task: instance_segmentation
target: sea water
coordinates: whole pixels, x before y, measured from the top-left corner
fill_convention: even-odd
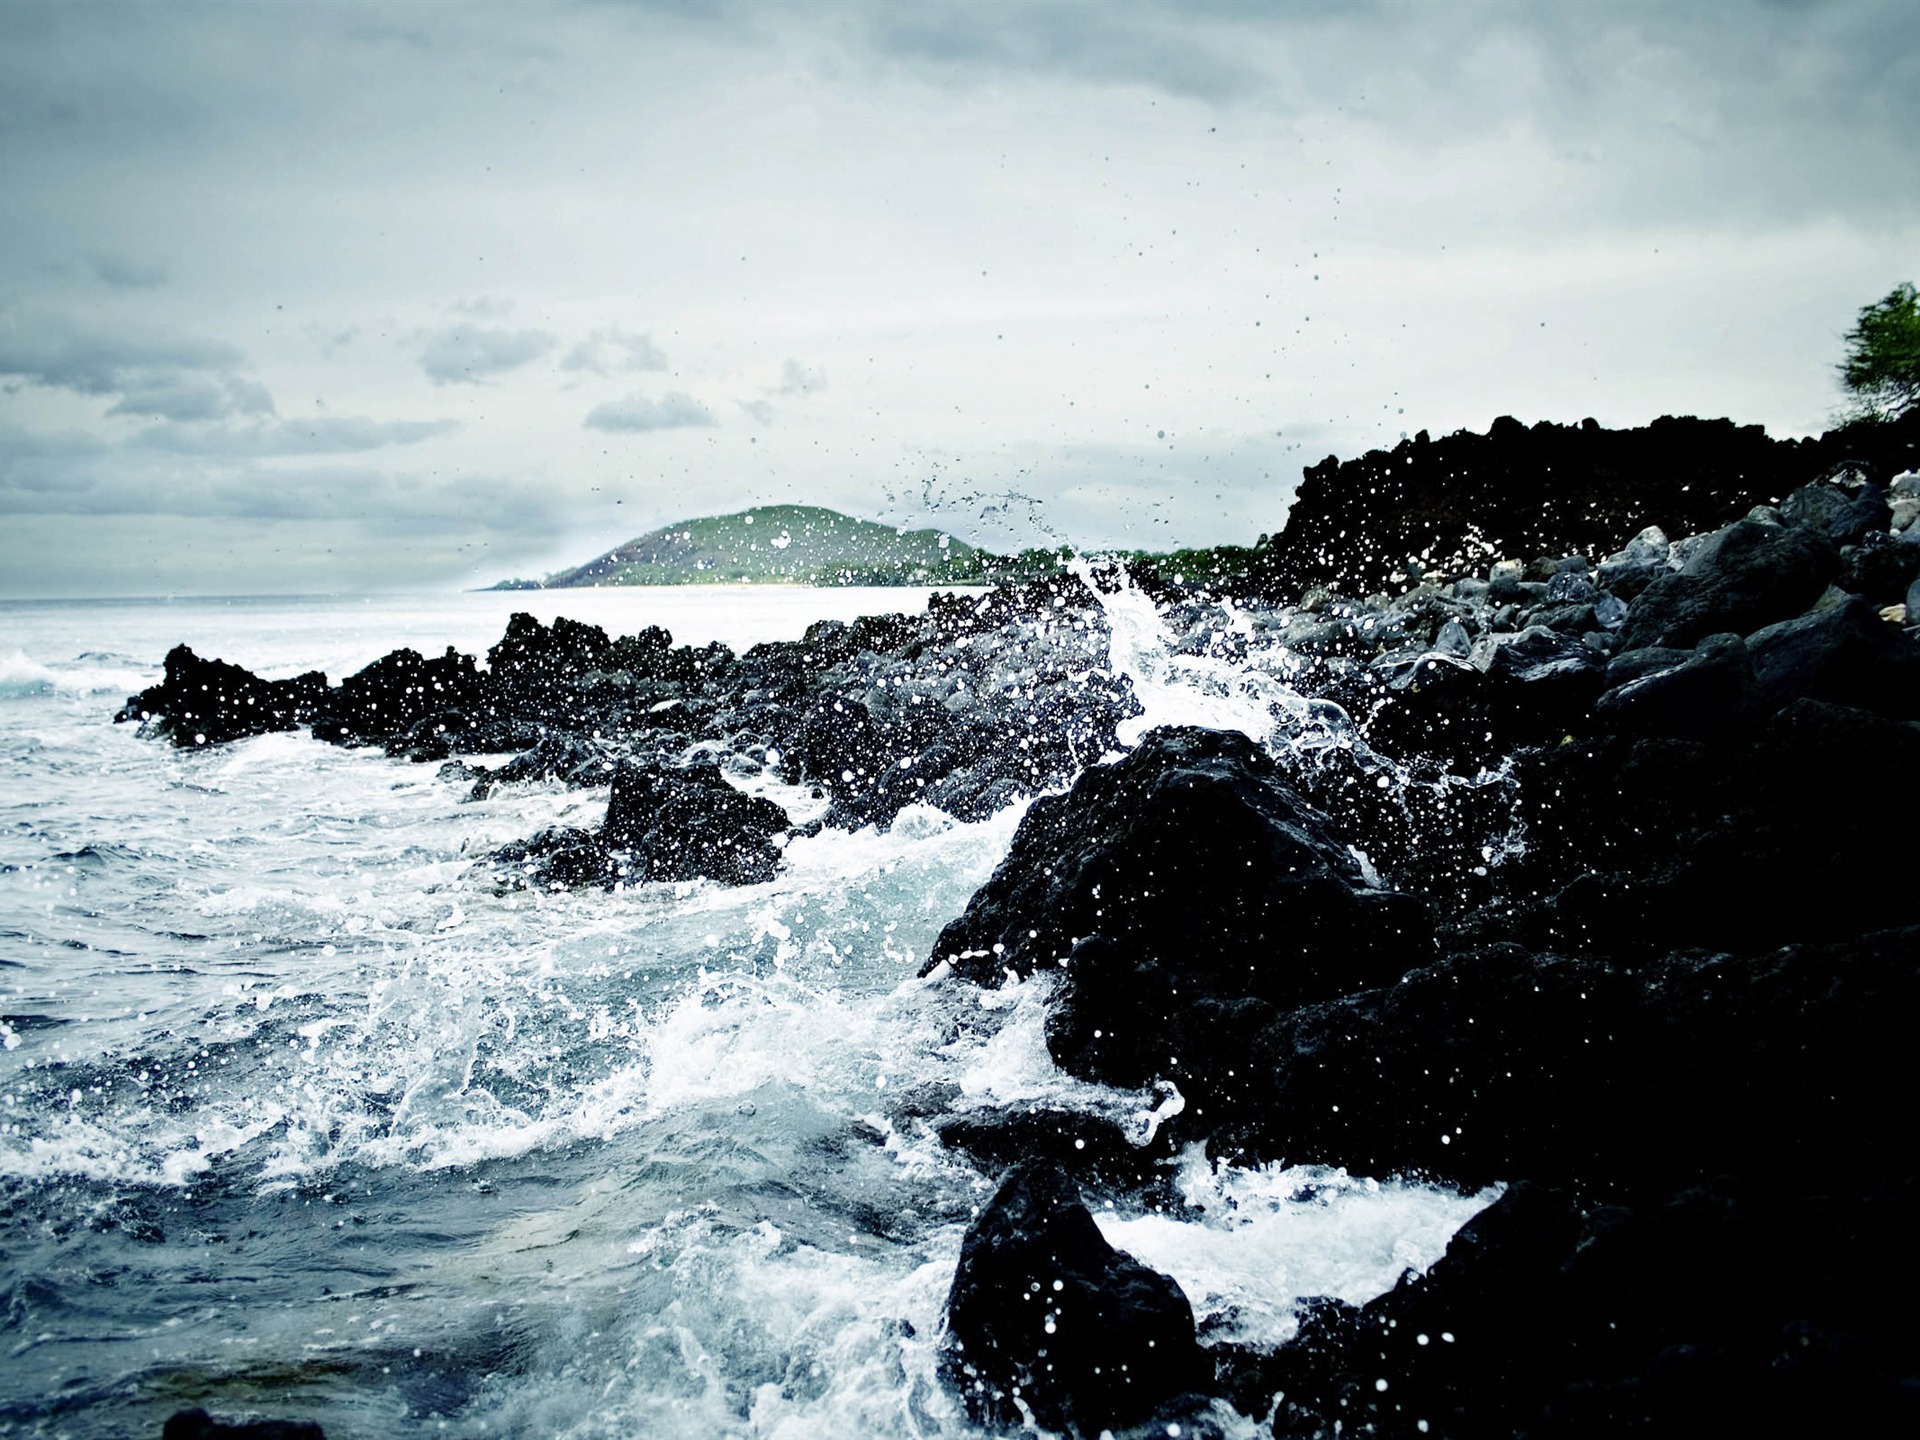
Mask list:
[[[1064,1076],[1044,1048],[1045,977],[992,992],[914,978],[935,937],[1006,854],[1022,807],[971,825],[913,807],[888,828],[797,839],[769,884],[495,895],[475,857],[551,823],[596,824],[606,792],[509,784],[477,804],[427,767],[285,733],[183,752],[110,722],[119,700],[158,679],[163,653],[178,641],[276,678],[319,667],[337,679],[396,646],[484,653],[515,608],[591,621],[619,634],[663,623],[682,644],[796,638],[813,620],[920,607],[927,592],[714,587],[405,597],[0,603],[0,1436],[152,1435],[176,1408],[320,1420],[330,1436],[936,1436],[976,1434],[936,1377],[943,1308],[962,1237],[992,1182],[912,1119],[916,1092],[984,1112],[1036,1104],[1108,1114],[1144,1140],[1178,1101],[1166,1091],[1120,1092]],[[1438,1256],[1452,1232],[1491,1198],[1319,1170],[1215,1168],[1195,1152],[1180,1165],[1177,1206],[1095,1199],[1109,1239],[1178,1279],[1210,1333],[1257,1344],[1283,1340],[1304,1295],[1367,1299]],[[1155,718],[1213,718],[1285,744],[1271,667],[1239,677],[1171,660],[1139,595],[1115,597],[1117,654]],[[803,816],[808,793],[760,784]],[[1221,1416],[1229,1433],[1254,1434],[1261,1417]]]

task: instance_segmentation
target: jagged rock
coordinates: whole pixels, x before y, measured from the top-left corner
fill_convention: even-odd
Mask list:
[[[595,833],[576,827],[547,827],[526,840],[511,842],[492,853],[492,860],[506,867],[508,888],[568,889],[583,885],[611,883],[612,865],[606,848]]]
[[[718,765],[706,764],[678,768],[627,761],[616,767],[601,843],[612,856],[616,874],[630,880],[687,880],[706,877],[727,884],[754,884],[773,878],[781,854],[771,837],[786,833],[790,823],[785,811],[771,800],[742,793],[727,782]]]
[[[973,983],[998,984],[1007,971],[1060,970],[1064,977],[1048,1022],[1048,1045],[1057,1062],[1074,1074],[1130,1086],[1163,1076],[1179,1084],[1195,1117],[1243,1090],[1222,1026],[1249,1032],[1280,1009],[1382,983],[1420,964],[1430,953],[1430,912],[1414,898],[1368,885],[1353,854],[1331,836],[1327,820],[1288,785],[1267,753],[1238,733],[1172,727],[1151,732],[1130,757],[1085,771],[1066,795],[1040,797],[1023,820],[1006,860],[936,941],[927,970],[943,964]]]
[[[1724,1183],[1637,1208],[1582,1209],[1563,1193],[1518,1184],[1460,1230],[1433,1268],[1360,1308],[1325,1301],[1306,1307],[1297,1337],[1272,1357],[1242,1359],[1232,1382],[1240,1407],[1255,1414],[1274,1406],[1274,1434],[1284,1437],[1348,1433],[1400,1435],[1690,1436],[1713,1432],[1902,1434],[1920,1418],[1920,1398],[1906,1372],[1915,1328],[1903,1309],[1883,1306],[1876,1256],[1897,1239],[1901,1209],[1914,1201],[1910,1184],[1839,1202]]]
[[[1087,1435],[1143,1422],[1213,1381],[1212,1366],[1196,1344],[1192,1309],[1177,1283],[1107,1244],[1067,1177],[1052,1162],[1026,1161],[1012,1169],[967,1232],[947,1304],[948,1332],[943,1346],[942,1371],[978,1424],[1019,1424],[1018,1397],[1041,1427]]]
[[[1654,646],[1689,646],[1708,635],[1727,632],[1746,634],[1763,626],[1799,614],[1819,596],[1840,565],[1837,553],[1824,537],[1805,527],[1771,525],[1747,518],[1708,535],[1691,552],[1680,570],[1654,579],[1633,602],[1619,638],[1623,650]]]
[[[616,766],[613,749],[596,740],[568,732],[548,732],[532,747],[497,768],[477,774],[468,799],[484,800],[499,783],[520,783],[556,780],[573,787],[589,787],[610,783]]]
[[[163,682],[129,698],[115,720],[140,722],[150,731],[181,747],[212,745],[265,733],[288,730],[309,719],[327,691],[326,676],[313,671],[288,680],[268,681],[231,662],[201,659],[186,645],[177,645],[166,654]]]
[[[215,1419],[203,1408],[197,1407],[175,1413],[164,1423],[161,1440],[325,1440],[324,1431],[318,1423],[272,1419],[240,1422]]]
[[[1419,1173],[1471,1186],[1518,1178],[1575,1187],[1594,1196],[1646,1196],[1727,1173],[1760,1174],[1844,1153],[1861,1176],[1905,1165],[1875,1145],[1880,1096],[1900,1088],[1901,1038],[1920,990],[1913,962],[1920,930],[1909,928],[1749,957],[1685,951],[1640,968],[1528,951],[1511,943],[1453,957],[1383,989],[1302,1008],[1276,1021],[1257,1038],[1249,1070],[1273,1081],[1212,1143],[1216,1150],[1255,1158],[1342,1165],[1365,1174]]]
[[[1744,640],[1736,634],[1704,637],[1690,652],[1656,647],[1616,655],[1607,666],[1607,690],[1594,705],[1594,715],[1603,723],[1627,733],[1676,736],[1709,736],[1737,728],[1752,719],[1755,703],[1754,667]]]
[[[1813,530],[1837,546],[1856,544],[1870,534],[1887,532],[1892,517],[1884,486],[1866,484],[1857,495],[1849,495],[1828,485],[1812,484],[1797,489],[1782,501],[1779,510],[1784,522]]]
[[[1857,596],[1840,596],[1836,603],[1761,629],[1748,639],[1760,702],[1774,711],[1797,699],[1807,698],[1865,709],[1902,719],[1920,719],[1920,645],[1881,618],[1875,608]]]
[[[329,692],[311,724],[315,737],[344,745],[384,743],[390,736],[403,735],[425,717],[449,710],[464,712],[479,710],[486,702],[486,689],[473,659],[448,647],[442,656],[429,659],[408,647],[391,652],[344,680],[337,689]]]
[[[1484,548],[1496,555],[1599,554],[1648,524],[1683,534],[1778,496],[1829,462],[1822,448],[1772,440],[1757,426],[1737,427],[1729,421],[1665,417],[1637,430],[1607,430],[1595,424],[1527,426],[1502,416],[1482,435],[1463,431],[1437,440],[1422,433],[1388,451],[1374,451],[1344,464],[1333,458],[1306,470],[1283,531],[1257,550],[1250,579],[1265,593],[1284,599],[1316,582],[1366,594],[1384,587],[1412,556],[1444,561]]]

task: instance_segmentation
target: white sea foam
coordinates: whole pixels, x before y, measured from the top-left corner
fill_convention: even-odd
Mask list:
[[[105,662],[95,657],[85,657],[60,666],[48,665],[30,658],[20,649],[0,654],[0,699],[19,697],[59,694],[72,696],[127,695],[141,690],[156,678],[151,672],[130,665]]]
[[[0,917],[12,934],[0,974],[0,1167],[21,1214],[68,1238],[48,1266],[125,1263],[70,1212],[159,1194],[176,1236],[245,1234],[355,1193],[387,1197],[323,1227],[359,1237],[371,1269],[396,1281],[377,1318],[301,1291],[249,1309],[162,1311],[175,1286],[122,1287],[129,1333],[164,1334],[185,1369],[245,1351],[267,1365],[339,1362],[339,1404],[379,1388],[412,1346],[512,1337],[460,1419],[463,1430],[570,1435],[930,1436],[973,1433],[934,1376],[942,1307],[965,1224],[992,1186],[900,1098],[924,1090],[955,1111],[1050,1107],[1102,1114],[1144,1141],[1182,1102],[1170,1087],[1122,1092],[1062,1074],[1045,1049],[1046,974],[991,991],[916,977],[938,933],[1005,854],[1023,809],[971,824],[911,806],[888,827],[796,838],[768,884],[495,895],[478,855],[551,824],[598,824],[606,793],[512,784],[471,805],[433,770],[280,733],[200,752],[144,742],[107,722],[113,698],[152,682],[165,647],[180,639],[268,674],[356,668],[393,644],[485,648],[513,599],[403,610],[314,602],[29,609],[12,616],[24,648],[0,662],[8,713],[0,777]],[[1300,1295],[1365,1297],[1431,1260],[1483,1198],[1306,1171],[1218,1171],[1192,1158],[1180,1173],[1190,1212],[1099,1216],[1112,1240],[1173,1275],[1219,1332],[1265,1343],[1285,1334]],[[1224,724],[1275,744],[1297,717],[1279,671],[1177,654],[1144,595],[1107,595],[1115,658],[1148,709],[1141,722]],[[799,634],[795,596],[755,594],[747,634]],[[253,1263],[237,1246],[195,1242],[193,1263],[222,1280]],[[627,630],[647,622],[634,596],[587,617]],[[99,1362],[115,1375],[155,1364],[152,1341]],[[811,793],[743,774],[805,820]],[[365,1434],[415,1433],[422,1424],[354,1412]],[[318,1229],[287,1274],[327,1274]],[[518,1186],[497,1217],[483,1196]]]

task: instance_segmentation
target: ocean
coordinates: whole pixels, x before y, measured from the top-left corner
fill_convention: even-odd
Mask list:
[[[914,978],[935,937],[1006,854],[1022,805],[973,824],[910,806],[891,827],[795,838],[771,883],[496,894],[479,855],[549,824],[597,824],[606,791],[504,784],[476,803],[436,769],[287,733],[181,751],[110,720],[179,641],[272,678],[321,668],[336,680],[398,646],[485,654],[514,609],[736,647],[799,636],[811,621],[921,606],[926,591],[715,587],[374,597],[0,602],[0,1436],[153,1436],[175,1409],[318,1420],[330,1436],[943,1436],[979,1434],[936,1377],[944,1301],[964,1231],[994,1182],[917,1121],[916,1091],[989,1112],[1043,1103],[1116,1117],[1143,1140],[1181,1103],[1176,1090],[1112,1091],[1057,1071],[1043,1043],[1045,976],[990,992]],[[1272,1344],[1290,1334],[1299,1298],[1327,1293],[1362,1302],[1437,1258],[1454,1230],[1493,1197],[1319,1169],[1215,1167],[1196,1151],[1181,1160],[1177,1205],[1103,1199],[1095,1214],[1109,1240],[1179,1280],[1209,1337]],[[1129,591],[1108,599],[1115,655],[1148,710],[1121,738],[1167,720],[1240,725],[1268,739],[1274,677],[1168,659],[1150,603]],[[819,807],[807,791],[758,780],[799,821]],[[1253,1435],[1264,1418],[1221,1411],[1226,1434]]]

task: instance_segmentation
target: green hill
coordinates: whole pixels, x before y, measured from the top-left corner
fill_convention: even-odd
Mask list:
[[[814,506],[778,505],[679,522],[636,538],[580,566],[548,576],[542,588],[642,585],[769,583],[809,585],[929,585],[980,581],[997,558],[939,530],[904,530]],[[527,588],[529,581],[504,581],[494,589]]]

